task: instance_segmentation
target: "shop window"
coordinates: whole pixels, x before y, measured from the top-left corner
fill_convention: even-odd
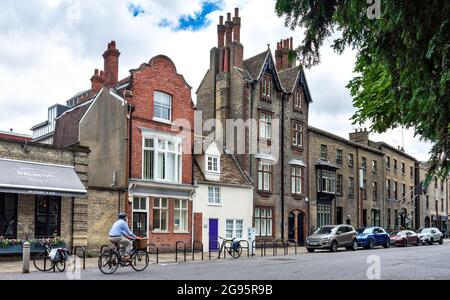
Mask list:
[[[43,196],[36,196],[36,203],[35,238],[46,238],[56,236],[60,236],[61,232],[61,197]]]

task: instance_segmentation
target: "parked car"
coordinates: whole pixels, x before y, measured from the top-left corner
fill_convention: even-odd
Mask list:
[[[424,228],[420,230],[419,229],[418,235],[422,244],[426,244],[427,243],[431,245],[436,242],[437,242],[442,245],[443,243],[443,235],[441,231],[439,229],[435,228]]]
[[[354,251],[358,249],[357,233],[353,227],[349,225],[329,225],[325,226],[322,226],[311,235],[307,237],[306,242],[307,251],[311,253],[318,249],[328,249],[332,252],[337,251],[339,247],[344,247],[348,250],[352,250]]]
[[[358,245],[367,249],[371,249],[375,246],[382,246],[385,248],[390,248],[390,238],[383,228],[379,227],[369,227],[367,228],[359,228],[357,231],[358,235],[357,236]]]
[[[418,235],[414,232],[410,230],[402,230],[400,231],[395,231],[391,232],[390,237],[391,244],[393,244],[396,246],[402,246],[406,247],[409,245],[414,245],[419,246],[420,244],[420,239]]]

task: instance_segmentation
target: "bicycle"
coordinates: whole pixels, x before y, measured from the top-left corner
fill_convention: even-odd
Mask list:
[[[236,241],[236,238],[229,239],[225,239],[225,238],[219,236],[219,239],[223,240],[223,241],[219,250],[219,258],[222,252],[222,251],[226,250],[229,254],[231,256],[236,259],[240,257],[242,255],[242,251],[243,251],[239,241]],[[230,246],[227,247],[227,242]]]
[[[60,256],[61,254],[61,260],[56,262],[52,261],[50,257],[50,254],[53,249],[53,247],[49,246],[49,243],[44,243],[44,252],[42,252],[36,255],[33,260],[33,264],[38,271],[45,272],[55,270],[55,268],[60,272],[64,272],[66,268],[66,259],[62,257],[63,253],[59,253]],[[62,249],[57,248],[57,251],[61,252]]]
[[[125,259],[120,253],[120,247],[117,243],[113,243],[114,247],[112,248],[108,247],[101,253],[98,261],[98,265],[99,269],[103,274],[108,275],[112,274],[116,272],[119,266],[124,267],[131,266],[134,271],[138,272],[142,272],[148,267],[149,263],[149,256],[147,250],[136,247],[136,243],[138,240],[132,238],[132,249],[130,253],[130,258],[127,262]]]

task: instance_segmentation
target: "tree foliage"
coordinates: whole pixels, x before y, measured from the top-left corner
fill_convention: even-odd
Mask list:
[[[337,53],[341,54],[347,46],[357,50],[357,59],[355,69],[357,76],[348,84],[356,111],[352,118],[355,125],[370,121],[372,125],[371,130],[379,133],[401,126],[414,129],[415,134],[425,141],[431,142],[433,146],[430,152],[430,174],[446,177],[450,171],[450,10],[450,2],[445,0],[423,0],[418,1],[404,0],[277,0],[276,11],[280,17],[285,16],[285,25],[293,29],[301,27],[306,30],[305,37],[297,51],[301,63],[308,67],[320,63],[320,48],[326,39],[332,36],[335,30],[341,34],[333,41],[332,46]],[[380,14],[378,18],[369,18],[368,14],[376,2],[380,3]]]

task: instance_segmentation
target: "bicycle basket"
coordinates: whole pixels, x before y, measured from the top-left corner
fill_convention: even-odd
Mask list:
[[[136,249],[143,250],[147,249],[148,242],[148,238],[140,238],[142,239],[138,239],[135,241],[135,245]]]

